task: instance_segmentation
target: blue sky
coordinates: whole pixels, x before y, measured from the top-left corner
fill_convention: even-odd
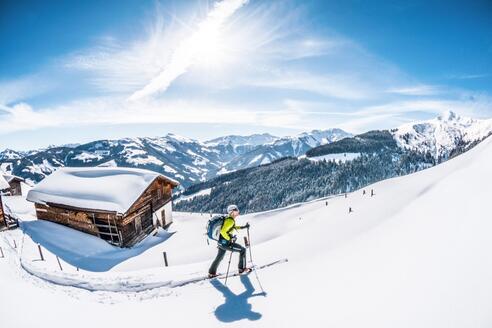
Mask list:
[[[252,0],[194,1],[25,1],[5,0],[0,7],[0,148],[32,149],[54,144],[85,142],[95,139],[163,135],[171,132],[203,140],[226,134],[270,133],[281,136],[316,129],[339,127],[355,133],[372,129],[391,128],[410,121],[429,119],[449,109],[466,116],[483,118],[492,116],[492,6],[489,1],[259,1]]]

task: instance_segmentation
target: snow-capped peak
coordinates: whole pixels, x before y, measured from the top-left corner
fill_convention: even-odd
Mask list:
[[[393,135],[400,147],[422,151],[429,151],[435,159],[447,158],[453,150],[461,145],[465,146],[477,140],[481,140],[492,132],[492,119],[484,120],[470,118],[461,116],[450,110],[448,110],[437,117],[433,119],[416,123],[410,123],[402,125],[398,129],[392,130]]]
[[[166,138],[171,139],[173,139],[180,142],[187,143],[197,143],[199,142],[192,139],[179,135],[172,133],[168,133],[166,136]]]
[[[452,121],[459,120],[461,117],[451,110],[447,110],[437,117],[437,120],[444,121]]]
[[[230,145],[234,147],[241,146],[256,146],[264,144],[273,142],[278,139],[278,137],[271,135],[267,133],[261,134],[255,134],[247,136],[234,135],[230,135],[209,140],[204,143],[209,146],[226,145]]]

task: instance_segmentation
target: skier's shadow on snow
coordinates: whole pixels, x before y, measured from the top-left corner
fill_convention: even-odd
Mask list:
[[[243,319],[247,319],[252,321],[259,320],[262,316],[262,314],[257,312],[252,311],[252,305],[247,302],[250,297],[262,296],[266,296],[266,293],[254,293],[255,290],[247,274],[240,276],[240,280],[246,289],[242,294],[235,294],[218,279],[211,280],[211,284],[219,291],[220,291],[225,298],[225,303],[218,306],[215,310],[215,315],[217,319],[223,322],[234,322]]]

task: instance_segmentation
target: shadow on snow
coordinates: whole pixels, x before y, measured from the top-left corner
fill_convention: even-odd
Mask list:
[[[225,299],[224,304],[218,306],[215,310],[215,315],[217,319],[223,322],[232,322],[244,319],[247,319],[252,321],[259,320],[262,316],[262,314],[257,312],[252,311],[252,305],[248,303],[248,298],[259,296],[266,296],[266,293],[254,293],[255,290],[248,275],[241,275],[240,280],[246,289],[246,290],[240,294],[235,294],[218,279],[211,280],[211,284],[219,291],[221,292]]]
[[[40,244],[49,251],[62,259],[66,262],[72,265],[88,271],[100,272],[107,271],[118,264],[128,259],[139,255],[149,249],[167,240],[173,234],[159,228],[159,233],[155,236],[149,236],[142,241],[131,248],[122,248],[111,245],[107,242],[95,236],[90,235],[65,226],[47,221],[39,220],[35,221],[30,221],[22,222],[21,227],[26,234],[36,243]]]

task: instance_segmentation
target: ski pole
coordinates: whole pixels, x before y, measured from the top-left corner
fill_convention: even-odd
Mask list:
[[[254,264],[252,259],[251,242],[249,230],[249,226],[247,229],[247,230],[249,246],[250,256],[250,261],[251,263],[253,268],[254,268]],[[265,292],[263,288],[262,285],[258,276],[257,270],[255,269],[253,269],[253,270],[255,274],[256,279],[259,285],[262,292],[262,293],[266,293]]]
[[[226,274],[225,283],[223,284],[227,285],[228,273],[229,273],[230,265],[232,257],[233,252],[231,249],[230,253],[231,252],[228,264],[228,266]]]
[[[252,257],[251,244],[251,240],[249,231],[249,227],[247,228],[248,242],[249,245],[248,249],[249,247],[250,257],[250,263],[254,264],[253,263]]]

